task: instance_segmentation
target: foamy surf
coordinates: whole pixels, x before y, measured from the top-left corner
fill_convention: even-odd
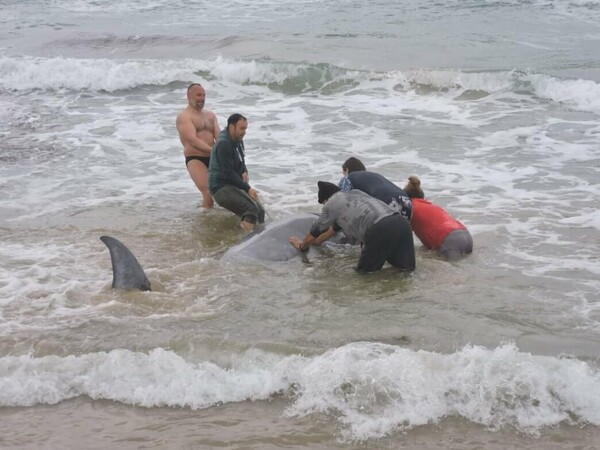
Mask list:
[[[441,70],[425,69],[410,71],[372,72],[346,69],[326,64],[289,63],[263,60],[232,60],[219,57],[211,60],[156,60],[146,59],[122,61],[105,59],[94,59],[23,57],[2,56],[0,60],[0,88],[10,91],[55,90],[65,89],[115,92],[119,90],[128,90],[147,85],[164,86],[174,82],[192,82],[204,78],[238,84],[264,85],[297,93],[319,91],[325,94],[351,90],[362,84],[369,86],[389,89],[389,80],[408,90],[429,87],[429,93],[437,91],[441,94],[450,90],[452,95],[459,98],[469,98],[469,92],[479,92],[474,98],[505,91],[528,92],[540,98],[563,104],[577,110],[600,114],[600,85],[592,80],[574,79],[561,79],[547,75],[516,71],[473,72],[455,70]]]
[[[537,433],[542,428],[563,422],[600,425],[600,369],[585,362],[565,357],[538,356],[521,352],[511,343],[492,349],[477,346],[467,346],[452,354],[411,350],[386,344],[358,342],[342,346],[315,357],[283,356],[254,349],[233,357],[228,368],[209,361],[191,361],[169,350],[158,348],[146,353],[118,349],[107,352],[61,357],[6,356],[0,359],[0,405],[13,407],[56,403],[79,396],[117,401],[126,404],[148,407],[164,406],[199,409],[223,403],[264,400],[284,393],[291,403],[287,409],[289,418],[323,412],[343,424],[345,438],[361,440],[382,437],[393,431],[437,422],[445,417],[456,416],[494,429],[510,425],[529,433]]]

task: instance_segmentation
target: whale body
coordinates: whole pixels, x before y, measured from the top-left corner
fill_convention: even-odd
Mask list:
[[[302,214],[266,224],[261,224],[240,242],[232,247],[222,256],[222,260],[273,262],[284,262],[300,256],[304,258],[307,253],[315,250],[311,248],[308,252],[301,252],[294,248],[288,241],[289,237],[294,235],[302,238],[307,234],[316,218],[317,214]],[[110,250],[113,273],[113,280],[112,287],[118,289],[136,289],[144,291],[151,290],[150,283],[141,266],[131,251],[121,242],[117,239],[109,236],[101,236],[100,238]],[[340,233],[342,240],[344,233]],[[334,238],[334,242],[340,238]]]
[[[288,242],[289,237],[294,235],[303,238],[310,229],[317,216],[314,214],[304,214],[302,215],[297,215],[260,226],[254,231],[249,234],[239,243],[230,248],[222,257],[223,260],[255,260],[269,262],[284,262],[298,256],[301,253]]]

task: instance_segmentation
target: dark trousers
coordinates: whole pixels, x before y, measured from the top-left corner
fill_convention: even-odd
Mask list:
[[[386,261],[395,267],[403,270],[410,271],[415,270],[415,254],[412,230],[408,221],[401,214],[395,214],[384,218],[374,224],[366,233],[358,265],[357,270],[363,272],[369,272],[380,270]]]
[[[214,200],[222,207],[234,213],[244,221],[255,224],[264,222],[265,211],[259,203],[255,201],[243,190],[232,185],[225,185],[216,191],[213,195]]]
[[[472,252],[473,246],[473,240],[471,235],[467,229],[458,229],[450,232],[442,242],[439,249],[440,253],[448,260],[454,260],[464,255]]]

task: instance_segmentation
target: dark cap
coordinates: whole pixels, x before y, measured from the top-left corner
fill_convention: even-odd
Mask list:
[[[334,194],[340,190],[338,186],[332,183],[323,181],[318,181],[318,204],[322,204],[330,198]]]

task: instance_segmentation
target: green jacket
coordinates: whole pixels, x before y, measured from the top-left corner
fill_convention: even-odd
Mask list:
[[[247,170],[245,163],[244,145],[242,141],[238,142],[234,142],[228,132],[228,128],[224,128],[220,133],[213,147],[210,157],[208,181],[210,194],[213,194],[225,185],[233,185],[247,192],[250,188],[249,184],[243,181],[242,176]]]

